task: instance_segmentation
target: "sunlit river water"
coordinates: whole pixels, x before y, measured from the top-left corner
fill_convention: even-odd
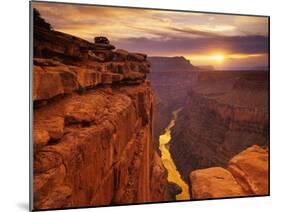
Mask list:
[[[172,118],[170,122],[166,128],[164,132],[159,138],[159,148],[161,152],[161,158],[166,169],[167,169],[168,173],[168,181],[171,182],[176,183],[182,190],[182,192],[176,196],[177,201],[178,200],[185,200],[190,199],[189,192],[189,188],[187,184],[182,179],[180,174],[177,169],[169,151],[168,143],[170,142],[171,138],[171,130],[174,126],[176,122],[178,114],[182,109],[182,108],[175,110],[172,114]]]

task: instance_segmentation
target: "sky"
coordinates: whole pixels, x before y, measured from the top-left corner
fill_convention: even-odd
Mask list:
[[[35,2],[32,6],[38,9],[41,15],[46,21],[50,23],[55,30],[71,34],[85,39],[92,42],[96,36],[106,36],[110,41],[117,48],[125,49],[129,51],[145,53],[151,56],[183,56],[187,59],[190,59],[192,64],[200,66],[210,65],[218,69],[233,69],[241,67],[256,67],[268,65],[268,19],[264,17],[245,16],[183,12],[152,10],[105,7],[98,6]]]

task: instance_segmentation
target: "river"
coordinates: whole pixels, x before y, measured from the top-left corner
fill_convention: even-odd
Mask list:
[[[188,186],[181,177],[180,173],[178,171],[169,151],[168,143],[171,141],[171,130],[174,126],[175,125],[178,114],[182,109],[183,108],[180,108],[172,112],[172,118],[170,122],[166,128],[163,134],[159,136],[159,148],[161,152],[161,158],[166,169],[167,169],[168,173],[168,181],[177,184],[182,190],[182,192],[176,196],[176,200],[186,200],[190,199],[189,191],[189,187]]]

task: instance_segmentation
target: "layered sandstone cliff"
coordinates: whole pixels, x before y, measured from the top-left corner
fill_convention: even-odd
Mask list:
[[[269,178],[268,169],[268,150],[260,147],[256,145],[250,147],[233,157],[228,163],[227,168],[218,167],[214,167],[192,171],[189,176],[190,180],[191,190],[191,194],[193,199],[203,199],[216,198],[233,197],[259,195],[269,195],[269,186],[268,182]]]
[[[167,183],[167,173],[158,155],[154,149],[152,140],[153,106],[152,90],[150,84],[146,79],[150,66],[145,54],[131,53],[124,50],[114,50],[115,47],[101,39],[97,39],[96,43],[91,43],[76,37],[52,30],[50,26],[45,24],[41,25],[35,22],[34,31],[33,97],[34,110],[33,117],[33,153],[34,157],[33,166],[33,203],[34,209],[46,209],[50,208],[92,206],[149,202],[168,200]]]

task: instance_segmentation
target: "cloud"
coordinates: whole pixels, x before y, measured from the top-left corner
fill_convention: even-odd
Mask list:
[[[197,53],[216,52],[223,52],[229,54],[254,54],[267,53],[268,49],[268,37],[264,36],[214,36],[210,37],[202,37],[198,38],[186,37],[172,37],[166,40],[152,39],[148,39],[143,37],[139,38],[130,38],[117,40],[114,45],[134,51],[138,51],[147,52],[148,54],[157,55],[157,54],[162,55],[185,55]]]
[[[222,14],[215,14],[151,10],[110,7],[70,4],[34,2],[33,6],[38,9],[42,16],[57,30],[83,38],[92,42],[95,36],[106,36],[118,48],[126,49],[130,51],[143,52],[150,55],[163,55],[167,56],[184,55],[212,54],[212,52],[221,52],[225,54],[232,55],[249,54],[253,55],[260,54],[266,55],[268,50],[268,19],[264,17],[226,15]],[[255,57],[251,60],[258,60]],[[265,61],[268,58],[264,57]]]
[[[111,39],[115,39],[127,37],[148,37],[146,38],[160,37],[164,34],[170,36],[177,34],[187,36],[215,36],[220,35],[224,36],[253,35],[267,35],[267,18],[244,16],[239,16],[214,14],[168,11],[125,8],[109,7],[85,5],[80,5],[53,3],[36,2],[32,5],[38,9],[44,18],[51,23],[54,28],[61,31],[69,33],[75,33],[75,35],[87,39],[91,39],[88,35],[97,33],[106,34],[112,32]],[[79,34],[79,30],[84,33]]]
[[[185,33],[194,35],[203,36],[212,37],[216,37],[220,36],[219,34],[211,32],[200,30],[198,30],[186,27],[187,28],[178,28],[174,27],[170,27],[168,28],[172,30],[172,31]]]

